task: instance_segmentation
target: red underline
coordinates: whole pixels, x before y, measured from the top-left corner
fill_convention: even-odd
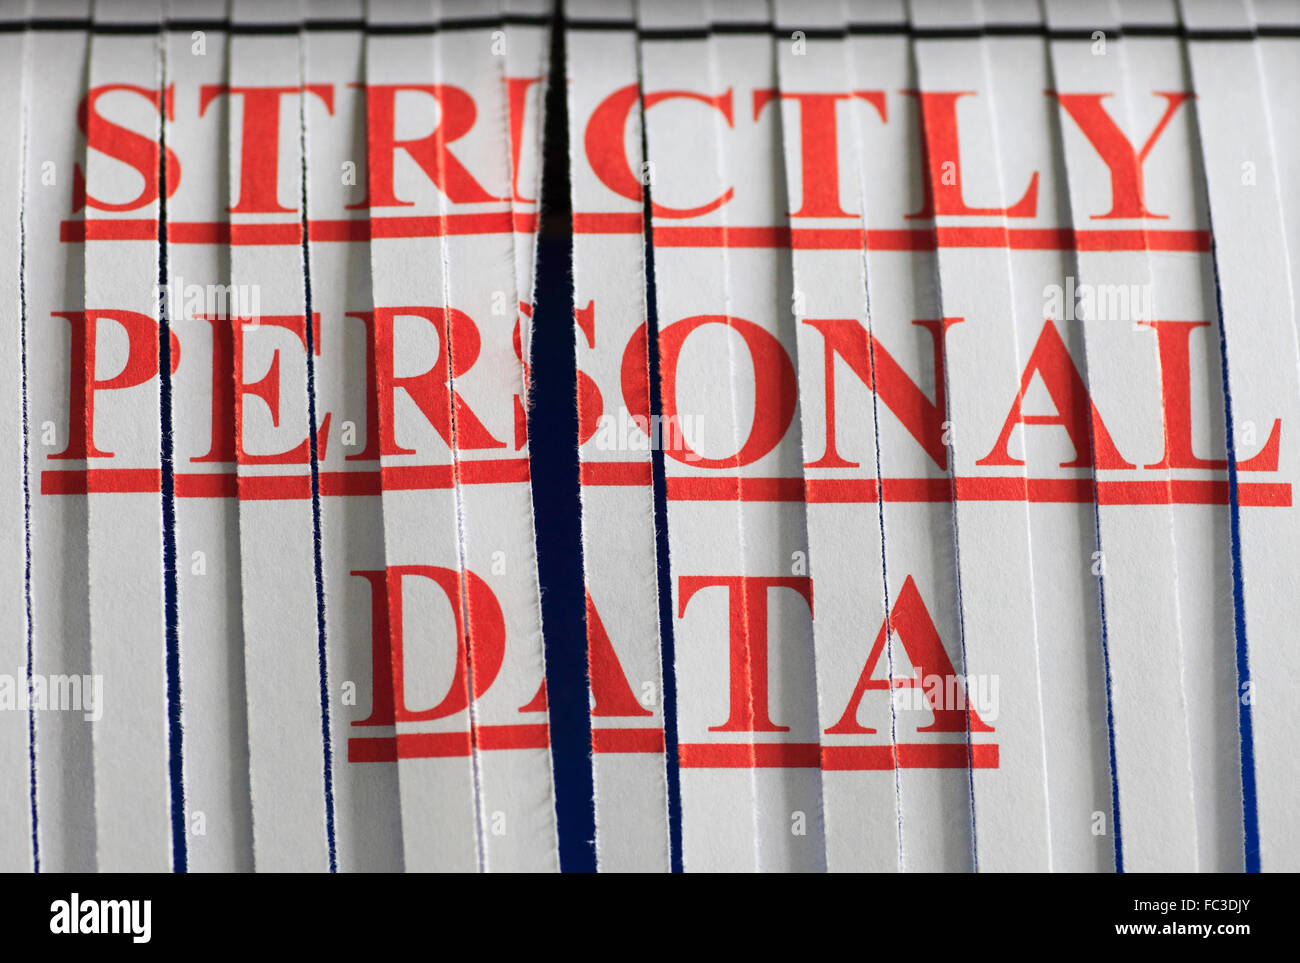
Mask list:
[[[864,746],[821,746],[815,743],[782,743],[734,744],[693,743],[679,745],[679,765],[683,768],[810,768],[831,771],[884,771],[896,769],[937,768],[965,769],[970,768],[999,768],[999,752],[997,744],[968,745],[964,743],[948,744],[908,744]]]
[[[528,458],[466,461],[458,465],[386,467],[380,471],[320,472],[318,476],[321,496],[355,496],[378,495],[385,491],[402,491],[451,489],[457,479],[463,485],[526,483],[531,478]],[[311,498],[310,477],[307,473],[276,475],[237,475],[232,472],[193,473],[179,472],[173,476],[175,496],[179,498],[239,498],[245,500],[289,500]],[[67,470],[47,470],[41,472],[41,494],[46,495],[82,495],[90,493],[157,493],[161,491],[161,472],[157,469],[92,468]]]
[[[348,762],[394,762],[401,758],[468,757],[473,745],[482,751],[493,751],[519,749],[544,749],[549,747],[549,732],[547,724],[522,724],[518,725],[478,726],[473,731],[473,741],[469,732],[401,734],[385,737],[354,737],[348,739]]]
[[[650,486],[652,482],[652,465],[650,460],[630,462],[585,462],[580,464],[580,484],[590,486]]]
[[[665,753],[664,731],[659,728],[605,728],[592,727],[592,753]]]
[[[955,499],[953,478],[885,478],[878,486],[877,479],[832,479],[725,477],[668,477],[667,499],[678,501],[769,502],[864,504],[878,502],[950,503]],[[985,477],[955,478],[956,501],[1121,505],[1229,505],[1229,488],[1227,480],[1115,480]],[[373,496],[385,492],[450,489],[458,478],[461,485],[527,483],[531,477],[527,458],[466,461],[452,465],[387,467],[379,471],[319,472],[320,492],[323,496]],[[180,498],[237,497],[247,500],[301,499],[311,497],[308,474],[248,475],[182,472],[174,475],[174,492]],[[90,493],[155,493],[161,491],[161,472],[157,469],[96,468],[41,471],[42,495],[82,495]],[[649,466],[637,461],[583,464],[580,480],[587,486],[633,487],[651,485]],[[1238,482],[1238,504],[1244,507],[1291,507],[1292,496],[1290,483]]]
[[[1030,228],[979,227],[927,227],[888,229],[776,227],[735,227],[677,225],[660,221],[653,226],[654,244],[665,247],[787,248],[807,250],[870,250],[916,251],[943,248],[1002,248],[1022,250],[1135,251],[1147,250],[1209,252],[1210,232],[1195,230]],[[573,228],[574,234],[642,234],[644,224],[641,213],[574,213]]]
[[[843,228],[655,226],[653,232],[654,245],[664,247],[789,248],[799,250],[850,250],[927,251],[942,248],[976,248],[1017,250],[1209,252],[1211,246],[1209,231],[1167,230],[1074,230],[1066,228],[934,227],[906,229],[871,229]]]
[[[666,495],[669,500],[691,501],[764,502],[803,502],[807,500],[806,491],[807,481],[802,477],[768,478],[732,477],[667,477],[666,482]]]
[[[1101,229],[972,227],[930,227],[882,229],[733,226],[692,226],[659,222],[653,228],[653,243],[659,247],[746,248],[773,248],[807,250],[927,251],[942,248],[970,248],[1027,250],[1209,252],[1210,232],[1201,230]],[[538,215],[501,211],[440,216],[392,216],[365,218],[309,220],[308,240],[319,242],[363,242],[378,238],[407,238],[537,231]],[[227,221],[198,222],[168,221],[168,244],[295,245],[302,243],[301,222],[233,224]],[[141,218],[96,218],[60,222],[60,238],[62,242],[157,240],[158,220]],[[644,225],[640,213],[574,213],[573,230],[576,235],[642,234]]]
[[[375,238],[407,238],[535,232],[538,221],[536,214],[514,214],[508,211],[440,216],[399,216],[372,218],[312,220],[308,225],[308,240],[323,242],[369,241]],[[200,222],[168,221],[168,244],[227,244],[237,246],[289,246],[302,244],[301,222],[231,224],[227,221]],[[127,218],[120,219],[63,220],[60,225],[60,240],[64,242],[157,240],[158,220]]]
[[[886,478],[878,485],[876,479],[739,478],[731,477],[669,477],[666,481],[669,501],[726,501],[840,503],[910,502],[947,503],[954,501],[954,480],[949,478]],[[955,479],[957,501],[976,501],[1126,505],[1191,504],[1228,505],[1230,488],[1226,480],[1181,480],[1165,481],[1019,478],[961,477]],[[1238,483],[1238,505],[1252,507],[1288,507],[1292,504],[1290,483]]]

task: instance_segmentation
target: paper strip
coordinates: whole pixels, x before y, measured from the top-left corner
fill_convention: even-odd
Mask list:
[[[26,370],[28,426],[28,488],[31,497],[30,560],[32,683],[41,687],[35,715],[38,868],[47,871],[94,871],[96,859],[92,733],[81,698],[94,684],[89,637],[87,506],[85,494],[59,495],[59,482],[86,468],[76,439],[84,416],[71,412],[73,327],[64,315],[84,310],[84,249],[60,242],[60,222],[72,214],[76,166],[85,164],[84,138],[71,121],[84,95],[89,38],[82,30],[34,30],[28,35],[30,70],[56,62],[66,69],[45,73],[31,86],[23,231],[26,304]],[[88,3],[42,4],[42,16],[86,19]],[[68,710],[48,711],[55,692],[67,693]]]
[[[874,499],[854,505],[810,501],[806,506],[808,571],[815,587],[814,647],[817,679],[827,869],[834,871],[898,871],[900,863],[898,798],[894,767],[842,768],[836,762],[879,750],[892,757],[892,715],[886,703],[883,728],[851,738],[836,730],[851,698],[851,688],[867,663],[876,633],[886,620],[880,514]],[[787,208],[802,216],[809,211],[853,216],[862,224],[861,160],[854,112],[874,110],[868,99],[853,96],[848,38],[820,39],[806,36],[809,28],[836,29],[848,21],[847,5],[829,2],[811,10],[805,5],[778,2],[775,7],[780,102],[764,109],[781,111]],[[792,250],[793,312],[798,323],[797,345],[804,477],[818,481],[852,477],[855,471],[826,465],[828,421],[836,425],[836,406],[827,407],[827,350],[843,332],[862,339],[868,329],[865,250]],[[877,462],[873,412],[868,408],[861,417],[844,418],[839,442],[850,440],[864,456],[857,475],[874,482]],[[833,143],[833,153],[823,157],[818,147]]]
[[[937,290],[912,279],[936,277],[935,253],[924,250],[879,250],[870,243],[871,234],[908,226],[925,201],[920,117],[915,97],[896,93],[918,87],[909,41],[905,36],[854,35],[849,38],[854,90],[874,91],[886,99],[887,123],[875,109],[855,112],[862,158],[877,161],[861,171],[868,245],[866,269],[871,342],[844,345],[855,354],[854,377],[836,381],[836,402],[848,411],[873,405],[887,606],[892,640],[879,625],[871,629],[872,647],[859,672],[841,684],[844,714],[826,726],[861,737],[860,729],[876,729],[875,743],[886,743],[892,713],[893,737],[898,747],[889,764],[897,768],[902,868],[907,871],[968,870],[973,866],[970,766],[997,765],[996,731],[967,747],[966,722],[959,714],[936,719],[928,699],[894,699],[892,685],[915,676],[965,677],[961,645],[951,490],[944,437],[946,417],[944,351],[945,335]],[[870,453],[860,429],[836,418],[836,450],[841,460],[863,466]],[[916,503],[892,493],[912,485],[943,493],[942,501]],[[864,378],[876,369],[874,402]]]
[[[993,384],[1013,384],[1021,369],[1012,303],[1011,254],[1004,250],[941,248],[937,258],[940,308],[946,332],[949,471],[956,477],[994,477],[1007,480],[1020,496],[1016,501],[983,503],[954,497],[954,520],[964,677],[944,684],[941,706],[950,710],[965,710],[972,759],[976,742],[997,739],[998,768],[970,767],[976,868],[983,871],[1043,871],[1051,868],[1039,648],[1025,462],[985,457],[982,438],[997,437],[1001,412],[987,402]],[[931,202],[937,226],[973,223],[969,214],[957,212],[968,202],[945,191],[944,166],[961,163],[954,155],[958,128],[965,132],[965,154],[981,161],[964,165],[960,189],[971,205],[1011,213],[1018,198],[1003,196],[999,175],[1002,161],[996,142],[989,142],[999,108],[989,87],[987,40],[919,40],[915,44]],[[959,128],[951,90],[979,90],[961,104]],[[1005,231],[1008,219],[993,212],[979,219]]]
[[[1033,595],[1038,637],[1051,867],[1055,872],[1112,871],[1115,863],[1110,819],[1112,791],[1098,576],[1094,572],[1098,557],[1093,482],[1089,468],[1061,468],[1079,457],[1059,425],[1038,427],[1027,424],[1015,428],[1007,451],[1025,462],[1027,475],[1036,484],[1081,486],[1085,497],[1075,502],[1034,497],[1029,500]],[[1042,38],[989,38],[988,93],[994,104],[992,132],[1001,158],[1002,204],[1015,203],[1036,176],[1037,208],[1035,221],[1051,228],[1070,224],[1063,160],[1056,148],[1057,105],[1043,92],[1050,87],[1048,46]],[[1074,252],[1015,250],[1010,253],[1013,323],[1019,370],[990,388],[993,421],[987,436],[966,439],[977,444],[976,459],[992,451],[1024,383],[1024,373],[1049,323],[1070,358],[1084,358],[1082,325],[1049,311],[1049,300],[1074,291]],[[1055,404],[1041,373],[1031,372],[1021,412],[1051,412]],[[968,152],[972,165],[980,165],[979,152]],[[983,203],[981,195],[971,194],[971,203]]]
[[[464,603],[470,650],[471,717],[478,782],[482,868],[489,871],[546,871],[559,869],[547,714],[540,602],[522,398],[521,289],[516,272],[514,232],[443,235],[444,303],[469,321],[468,325],[451,321],[447,354],[451,386],[465,406],[453,406],[452,431],[463,570],[469,586]],[[446,169],[452,156],[469,170],[484,198],[511,198],[507,85],[502,82],[509,40],[506,32],[467,27],[438,33],[434,39],[435,78],[468,94],[477,106],[476,124],[453,148],[438,140],[439,161]],[[443,0],[443,17],[466,19],[472,2]],[[456,204],[473,199],[468,183],[457,186],[448,181],[446,199]],[[495,476],[493,484],[477,484],[468,480]],[[500,744],[490,735],[497,730],[505,735]]]
[[[103,704],[94,728],[97,865],[101,871],[167,871],[172,865],[161,493],[136,493],[100,491],[88,484],[89,592],[92,667]],[[84,376],[84,426],[88,472],[120,471],[158,474],[161,488],[161,433],[158,312],[159,246],[155,238],[90,247],[85,253],[85,313],[69,322],[85,346],[73,377]],[[157,145],[161,120],[157,91],[163,86],[160,39],[155,35],[123,36],[96,32],[91,35],[85,179],[87,223],[113,207],[128,206],[128,216],[158,222],[157,149],[144,155],[145,188],[138,191],[139,174],[108,155],[105,147],[118,127],[136,131]],[[161,12],[158,0],[95,4],[95,24],[157,25]]]
[[[558,869],[544,694],[536,567],[528,493],[522,367],[515,346],[518,294],[512,221],[506,99],[491,31],[476,27],[427,38],[369,37],[371,211],[405,202],[438,227],[424,237],[374,239],[371,246],[377,332],[390,349],[375,353],[380,406],[381,455],[391,622],[403,653],[392,656],[400,708],[393,750],[400,768],[406,868],[467,869]],[[393,109],[405,116],[422,168],[393,165],[394,145],[376,142],[376,117],[387,123]],[[375,100],[381,84],[424,84],[404,98]],[[461,132],[450,147],[432,133],[443,121]],[[490,233],[449,237],[455,227],[474,223]],[[438,13],[449,18],[464,12],[445,6]],[[486,224],[503,213],[501,229]],[[471,107],[476,121],[463,123]]]
[[[402,869],[402,829],[396,762],[360,763],[351,760],[346,749],[352,736],[366,732],[362,725],[375,711],[377,686],[391,687],[391,668],[384,656],[388,630],[382,497],[377,483],[379,466],[371,357],[373,321],[369,243],[362,240],[335,244],[310,243],[308,248],[311,309],[319,318],[320,352],[313,365],[319,440],[321,552],[325,594],[327,656],[338,867],[344,871],[396,871]],[[330,103],[313,96],[304,103],[308,219],[353,220],[366,191],[366,126],[363,55],[365,40],[360,31],[307,31],[303,36],[303,82],[330,90]],[[314,20],[360,18],[360,5],[308,3],[306,14]]]
[[[442,238],[429,233],[405,237],[374,236],[370,248],[375,321],[374,358],[387,578],[384,586],[390,641],[391,689],[387,712],[371,712],[366,731],[349,739],[349,759],[395,759],[398,766],[405,868],[411,871],[475,871],[479,869],[477,805],[469,729],[456,506],[450,443],[451,408],[445,336],[449,314],[444,311]],[[428,139],[438,124],[436,95],[427,86],[436,83],[431,37],[369,34],[366,39],[369,144],[367,184],[388,177],[389,194],[366,191],[371,220],[401,203],[403,215],[436,218],[440,197],[426,171],[402,166],[411,156],[381,141],[377,122],[395,124],[398,99],[407,101],[406,137]],[[420,2],[368,9],[368,24],[429,18],[438,8]],[[446,479],[440,488],[397,484],[402,476]],[[425,90],[397,91],[401,85],[426,85]],[[453,656],[446,656],[446,640],[457,640]],[[456,746],[440,754],[416,749]]]
[[[230,244],[232,285],[258,297],[256,317],[236,317],[234,327],[234,402],[238,479],[242,596],[255,866],[260,871],[321,871],[334,868],[332,820],[328,818],[321,685],[323,671],[317,588],[308,407],[308,347],[321,345],[306,319],[303,252],[301,244],[302,169],[298,102],[300,42],[299,36],[233,34],[229,42],[229,90],[210,93],[229,98],[229,167],[232,234],[244,224],[292,224],[291,243],[260,247]],[[301,13],[298,2],[256,5],[235,1],[231,15],[237,22],[295,22]],[[302,96],[321,97],[319,88],[308,88]],[[248,87],[269,88],[268,92],[249,95]]]
[[[1190,40],[1185,49],[1197,98],[1194,112],[1200,135],[1188,144],[1191,160],[1202,168],[1215,244],[1212,259],[1222,326],[1222,348],[1227,377],[1231,472],[1238,485],[1263,463],[1293,485],[1297,472],[1296,454],[1285,426],[1300,417],[1300,359],[1296,341],[1293,269],[1288,260],[1287,217],[1298,214],[1297,205],[1283,203],[1287,150],[1296,146],[1289,106],[1276,113],[1269,90],[1283,78],[1264,73],[1270,62],[1264,40],[1250,43]],[[1232,546],[1236,562],[1237,670],[1222,673],[1240,687],[1231,709],[1242,713],[1242,744],[1253,748],[1253,758],[1244,759],[1246,784],[1256,791],[1258,850],[1248,836],[1244,862],[1247,869],[1287,870],[1296,868],[1300,829],[1292,801],[1297,771],[1293,748],[1300,733],[1289,700],[1272,695],[1279,679],[1292,678],[1299,667],[1291,640],[1296,595],[1286,584],[1294,567],[1295,520],[1293,511],[1254,510],[1234,504]],[[1248,22],[1250,10],[1233,11],[1184,2],[1181,8],[1187,27],[1224,27],[1224,19],[1235,12]],[[1218,642],[1226,649],[1226,631]]]
[[[780,126],[774,113],[755,117],[753,92],[775,87],[776,70],[770,37],[759,35],[706,34],[704,41],[642,38],[641,52],[653,221],[663,419],[688,440],[665,453],[678,689],[684,863],[687,871],[813,869],[824,867],[816,697],[811,628],[812,586],[807,574],[799,431],[794,425],[796,393],[789,263],[782,250],[731,247],[729,231],[736,223],[781,229]],[[707,22],[683,4],[644,4],[637,11],[642,28],[707,29]],[[694,250],[659,248],[660,237],[685,221],[720,232],[718,245]],[[739,491],[750,479],[795,478],[791,499],[783,502],[742,502]],[[717,20],[764,23],[768,12],[760,4],[724,4],[707,12]]]
[[[1159,503],[1148,507],[1100,504],[1097,510],[1099,539],[1098,571],[1101,578],[1116,792],[1117,870],[1193,870],[1197,867],[1196,825],[1183,673],[1183,634],[1178,599],[1178,557],[1169,493],[1170,469],[1158,466],[1164,439],[1157,344],[1153,334],[1124,316],[1118,324],[1095,320],[1084,325],[1087,387],[1099,414],[1083,416],[1091,426],[1093,477],[1142,477],[1166,489]],[[1126,40],[1111,40],[1105,57],[1092,53],[1093,41],[1053,40],[1050,46],[1056,91],[1082,98],[1063,102],[1060,123],[1073,222],[1080,225],[1106,215],[1115,201],[1109,169],[1077,122],[1094,120],[1091,110],[1106,110],[1092,92],[1107,91],[1117,95],[1112,121],[1132,139],[1148,139],[1169,102],[1138,88],[1126,66]],[[1146,252],[1079,251],[1077,284],[1128,286],[1126,290],[1152,291],[1152,272]],[[1140,212],[1120,209],[1142,230]],[[1056,24],[1057,5],[1047,5],[1048,23]],[[1118,412],[1141,413],[1141,417],[1125,417]]]
[[[1202,872],[1240,872],[1244,867],[1241,842],[1243,819],[1236,654],[1228,640],[1233,637],[1230,519],[1228,505],[1172,505],[1177,553],[1177,583],[1182,631],[1182,683],[1186,697],[1198,868]],[[1150,256],[1152,291],[1150,306],[1159,358],[1165,433],[1164,451],[1151,454],[1178,470],[1195,470],[1203,477],[1227,481],[1224,391],[1213,255],[1209,251]],[[1170,119],[1144,163],[1150,209],[1168,219],[1208,233],[1210,226],[1197,147],[1195,107],[1189,100]],[[1125,41],[1131,81],[1139,95],[1155,100],[1154,91],[1191,92],[1184,42],[1173,37],[1134,37]],[[1125,2],[1120,7],[1126,18],[1143,16],[1146,23],[1176,23],[1176,12],[1151,10]],[[1253,480],[1278,481],[1255,473]]]
[[[193,244],[175,242],[177,224],[227,221],[229,98],[217,97],[200,112],[204,89],[220,88],[226,83],[228,40],[226,32],[181,30],[167,33],[167,67],[175,109],[167,130],[168,147],[180,158],[182,177],[167,200],[168,228],[166,312],[181,355],[172,378],[172,424],[175,507],[176,580],[178,599],[187,865],[190,871],[250,871],[253,867],[252,805],[249,782],[248,725],[240,574],[239,505],[236,496],[233,389],[233,316],[240,314],[240,289],[231,288],[229,249],[225,243]],[[218,0],[203,9],[169,7],[170,16],[224,17],[226,5]]]
[[[576,230],[584,217],[610,215],[643,223],[639,179],[631,197],[612,188],[591,165],[605,155],[605,142],[638,173],[643,169],[636,35],[632,26],[632,3],[614,7],[604,3],[568,4],[566,44],[571,182],[575,229],[573,247],[584,579],[587,595],[587,642],[591,705],[597,868],[602,872],[670,870],[657,562],[649,423],[633,421],[633,409],[644,418],[650,408],[646,309],[644,231],[594,237]],[[582,30],[582,18],[620,18],[630,25],[625,31]],[[602,122],[611,111],[620,114],[618,123]]]

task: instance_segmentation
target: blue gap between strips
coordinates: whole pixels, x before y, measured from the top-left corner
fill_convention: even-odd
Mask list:
[[[570,222],[567,115],[563,30],[557,21],[552,31],[545,120],[542,182],[532,332],[529,348],[528,442],[543,633],[545,668],[560,865],[563,872],[595,872],[595,824],[582,546],[578,443],[577,379],[574,333],[571,234],[547,232],[542,225]]]
[[[668,530],[665,457],[662,445],[651,445],[654,502],[662,682],[671,872],[683,873],[682,822],[677,721],[677,695],[673,601]],[[659,325],[654,266],[650,188],[646,185],[643,218],[645,234],[645,260],[648,361],[651,415],[663,426],[660,376]]]
[[[1245,691],[1252,688],[1249,662],[1240,529],[1240,507],[1238,497],[1238,468],[1235,447],[1235,427],[1229,379],[1224,310],[1218,262],[1217,247],[1211,224],[1211,257],[1213,268],[1216,306],[1219,319],[1219,340],[1221,371],[1224,399],[1226,446],[1228,466],[1230,544],[1231,553],[1237,682],[1237,693],[1243,814],[1243,844],[1246,873],[1257,873],[1261,871],[1252,715],[1251,706],[1243,696]]]
[[[161,76],[158,167],[159,171],[158,266],[159,373],[160,441],[163,588],[165,631],[165,668],[167,703],[170,798],[172,841],[172,867],[174,872],[187,872],[188,864],[184,787],[182,700],[179,654],[179,627],[176,536],[175,531],[173,410],[171,332],[168,304],[167,164],[166,109],[166,33],[160,35]]]
[[[666,466],[663,446],[651,443],[651,452],[655,523],[661,661],[670,855],[670,872],[683,873],[682,810],[680,777],[673,596],[666,491]],[[644,267],[646,299],[646,337],[651,418],[663,426],[660,372],[659,325],[653,237],[653,214],[652,185],[646,183],[643,192]],[[641,129],[642,160],[649,159],[647,126],[642,118]],[[638,109],[643,111],[644,91],[641,87],[641,62],[638,48]]]
[[[26,270],[26,216],[27,160],[30,113],[25,103],[22,115],[20,177],[20,197],[18,231],[19,251],[18,274],[20,320],[22,449],[22,478],[24,525],[24,587],[26,666],[27,693],[31,694],[34,669],[34,647],[32,609],[32,568],[30,462],[29,454],[30,428],[28,405],[28,370]],[[31,845],[34,872],[40,873],[39,819],[37,799],[36,734],[35,709],[29,697],[28,702],[29,774]],[[24,74],[30,74],[30,58],[24,55]]]
[[[312,517],[313,560],[316,602],[319,687],[320,691],[324,794],[329,873],[338,872],[333,777],[333,754],[330,727],[329,690],[327,655],[326,608],[323,572],[316,396],[314,319],[308,225],[308,187],[306,113],[306,92],[300,83],[299,115],[301,182],[301,253],[303,262],[307,380],[308,431]],[[305,32],[298,33],[300,66],[305,60]]]

